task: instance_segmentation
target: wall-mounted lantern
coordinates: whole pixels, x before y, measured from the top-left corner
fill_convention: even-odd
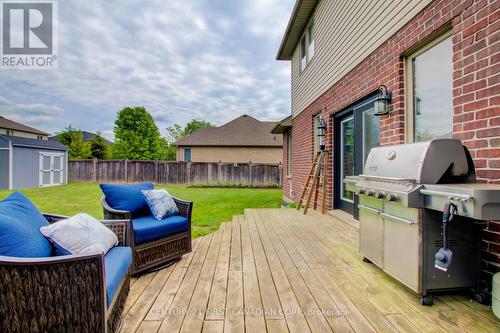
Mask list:
[[[317,130],[317,135],[319,139],[320,145],[320,151],[324,151],[325,150],[324,137],[326,136],[327,124],[325,120],[324,119],[320,119],[318,123]]]
[[[389,114],[389,103],[391,102],[392,98],[392,93],[385,85],[381,85],[379,88],[379,94],[374,102],[375,116],[380,116]]]

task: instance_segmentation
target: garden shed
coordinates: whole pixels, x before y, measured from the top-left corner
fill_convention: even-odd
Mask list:
[[[68,155],[67,148],[57,141],[34,139],[14,136],[0,135],[0,189],[9,189],[32,188],[67,184],[67,159]]]

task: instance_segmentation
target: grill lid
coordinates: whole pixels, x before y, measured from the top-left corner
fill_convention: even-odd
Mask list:
[[[430,141],[418,143],[378,147],[371,150],[366,161],[364,174],[360,177],[373,178],[378,178],[387,180],[413,182],[420,184],[430,184],[447,183],[470,182],[475,181],[475,172],[473,163],[467,148],[463,146],[460,140],[452,139],[438,139]]]

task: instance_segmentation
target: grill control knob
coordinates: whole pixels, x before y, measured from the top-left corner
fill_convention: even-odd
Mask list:
[[[389,193],[385,195],[385,199],[389,201],[397,201],[399,199],[397,195],[392,193]]]
[[[359,194],[363,195],[364,194],[366,193],[366,189],[365,188],[361,188],[360,190],[359,188]]]
[[[372,190],[367,190],[366,193],[367,196],[373,196],[374,195],[374,191]]]
[[[375,192],[374,195],[375,198],[382,199],[386,196],[385,195],[383,192]]]

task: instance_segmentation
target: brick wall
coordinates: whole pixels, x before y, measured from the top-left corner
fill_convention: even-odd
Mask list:
[[[377,90],[378,86],[385,83],[393,92],[393,100],[390,106],[391,111],[389,115],[381,117],[381,145],[404,143],[405,139],[404,61],[402,55],[408,50],[429,38],[442,28],[451,25],[453,46],[453,75],[454,137],[462,140],[473,156],[479,181],[485,182],[500,183],[500,8],[500,1],[491,0],[461,1],[442,0],[433,2],[343,78],[293,119],[292,138],[292,181],[293,200],[298,200],[313,160],[313,127],[312,116],[323,110],[323,118],[329,122],[327,137],[327,150],[332,151],[333,125],[331,115]],[[483,267],[486,280],[491,281],[490,274],[500,270],[500,222],[490,222],[484,233],[483,250]],[[332,209],[333,195],[333,177],[331,169],[328,174],[328,191],[327,203]],[[334,164],[331,154],[329,167]]]

